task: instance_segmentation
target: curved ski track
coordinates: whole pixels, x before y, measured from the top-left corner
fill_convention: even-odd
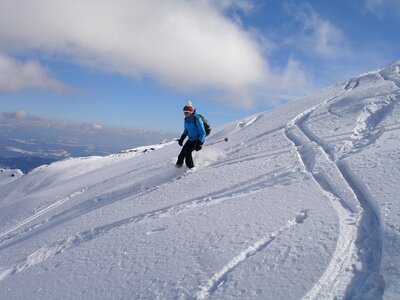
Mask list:
[[[382,296],[383,290],[379,273],[382,251],[382,243],[380,217],[372,198],[361,182],[342,159],[347,153],[336,160],[325,145],[307,128],[305,123],[313,112],[335,99],[334,97],[300,114],[285,126],[285,134],[293,144],[305,170],[311,174],[338,214],[340,229],[336,249],[327,268],[313,288],[305,295],[303,299],[334,298],[342,294],[344,298],[361,297],[373,289],[378,290]],[[41,247],[22,260],[7,268],[0,268],[0,281],[76,246],[113,231],[123,226],[172,216],[198,208],[215,205],[236,198],[259,192],[293,175],[297,171],[293,169],[281,171],[276,175],[267,174],[241,184],[236,187],[155,210],[110,223],[79,233],[71,235]],[[204,285],[200,286],[195,297],[199,299],[205,299],[213,295],[233,270],[248,258],[258,253],[270,245],[277,237],[308,218],[308,210],[303,210],[278,230],[260,239],[252,245],[242,251],[211,277]],[[0,238],[3,242],[8,240],[10,233],[14,232],[43,215],[90,190],[95,189],[104,183],[116,179],[112,178],[77,191],[40,210],[33,215],[1,233]],[[116,192],[108,192],[87,200],[86,202],[99,198],[107,200],[116,197],[120,200],[131,199],[151,192],[182,178],[183,174],[146,189],[131,191],[132,185]],[[362,137],[363,142],[371,137],[363,132],[368,129],[368,119],[376,112],[386,114],[395,99],[390,99],[378,110],[368,110],[371,115],[362,116],[354,133]],[[351,91],[359,87],[359,80],[346,82],[345,90]],[[369,241],[375,245],[371,250],[365,245]],[[380,74],[383,79],[393,81],[398,87],[399,83]],[[359,143],[352,146],[361,148],[368,143]],[[50,221],[46,221],[29,228],[33,229]],[[369,287],[364,287],[365,281],[369,281]],[[254,122],[256,118],[251,120],[246,126]],[[371,278],[378,278],[374,282]]]
[[[134,173],[141,168],[137,168],[130,171],[108,179],[96,183],[92,185],[73,192],[70,194],[39,210],[31,216],[23,220],[11,227],[0,233],[0,244],[13,238],[10,234],[20,229],[25,225],[33,221],[57,208],[71,200],[89,192],[94,192],[100,187],[104,187],[105,184],[110,183],[116,180],[117,181],[131,173]],[[102,199],[106,199],[112,196],[119,200],[113,201],[105,201],[101,202],[101,206],[113,203],[117,201],[129,198],[136,195],[138,197],[154,191],[167,185],[181,178],[183,175],[170,179],[159,185],[155,185],[144,190],[131,190],[136,186],[145,184],[145,181],[137,183],[133,186],[129,185],[122,189],[121,188],[117,194],[115,191],[107,192],[93,198],[90,198],[84,202],[92,205],[92,210],[98,208],[100,205],[93,205],[93,201],[99,203]],[[31,226],[28,231],[47,223],[52,217],[47,220],[35,225]]]
[[[236,256],[223,267],[220,271],[216,273],[210,278],[206,284],[200,287],[196,295],[196,299],[207,299],[226,281],[229,274],[232,271],[240,264],[250,257],[258,253],[267,247],[279,236],[290,229],[294,226],[301,223],[308,218],[308,210],[302,210],[291,220],[290,220],[282,227],[279,230],[261,238],[252,245],[245,249]]]
[[[378,290],[382,295],[383,291],[379,273],[382,251],[382,239],[380,229],[379,213],[373,210],[373,199],[366,194],[359,181],[349,169],[344,162],[337,162],[332,159],[325,148],[306,127],[305,123],[311,114],[320,107],[326,105],[336,98],[332,98],[302,113],[286,125],[285,134],[294,145],[301,161],[307,171],[311,173],[315,180],[320,186],[325,195],[331,200],[331,204],[337,212],[339,218],[340,230],[336,248],[329,265],[319,280],[309,292],[305,295],[303,299],[334,298],[341,294],[345,298],[364,295],[373,289]],[[377,278],[376,282],[372,282],[372,286],[366,287],[362,284],[370,277]],[[369,240],[376,245],[371,249],[363,244]],[[351,87],[356,88],[358,84]]]
[[[273,185],[286,182],[287,178],[295,174],[295,170],[290,168],[286,171],[280,169],[281,173],[272,172],[242,183],[233,189],[225,190],[212,194],[198,198],[193,199],[174,205],[127,218],[91,229],[86,231],[68,236],[63,239],[44,246],[32,253],[22,260],[10,267],[6,268],[0,268],[0,282],[10,275],[18,273],[32,266],[40,263],[71,248],[78,246],[83,243],[90,241],[98,237],[111,232],[125,225],[133,224],[172,216],[199,208],[203,207],[216,205],[220,203],[251,194],[261,192]],[[160,186],[156,188],[166,185],[167,183]],[[173,180],[179,179],[179,176]],[[300,219],[297,216],[296,220]]]

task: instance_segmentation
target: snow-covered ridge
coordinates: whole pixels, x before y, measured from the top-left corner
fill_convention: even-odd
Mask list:
[[[400,199],[398,193],[400,174],[400,61],[384,69],[367,73],[294,102],[214,129],[202,151],[195,153],[196,171],[191,172],[173,167],[180,148],[175,141],[126,151],[105,157],[95,157],[66,160],[40,168],[0,188],[0,298],[9,299],[77,298],[94,299],[130,299],[134,298],[169,299],[299,299],[395,299],[400,297],[400,262],[397,258],[400,247]]]
[[[0,168],[0,187],[5,185],[23,176],[23,174],[20,169],[19,171],[18,169],[16,170],[6,169]]]

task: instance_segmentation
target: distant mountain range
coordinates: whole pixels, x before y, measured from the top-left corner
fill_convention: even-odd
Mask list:
[[[28,156],[26,157],[6,158],[0,157],[0,167],[2,168],[13,169],[20,169],[23,173],[27,173],[33,169],[42,165],[47,165],[58,160],[54,159]]]
[[[103,156],[139,146],[159,143],[165,140],[169,140],[178,134],[167,132],[161,132],[146,130],[131,130],[123,128],[106,128],[96,124],[72,124],[50,121],[29,115],[25,110],[9,113],[0,113],[0,166],[4,168],[19,169],[25,173],[38,166],[71,157],[97,156]]]

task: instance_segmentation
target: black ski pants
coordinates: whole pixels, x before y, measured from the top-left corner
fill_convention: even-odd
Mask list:
[[[187,167],[189,168],[193,168],[194,167],[193,156],[192,158],[192,153],[194,150],[194,142],[188,140],[184,145],[178,157],[177,164],[178,165],[182,165],[185,160],[185,162]]]

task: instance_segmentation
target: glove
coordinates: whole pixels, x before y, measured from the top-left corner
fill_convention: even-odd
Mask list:
[[[196,151],[200,151],[202,148],[203,142],[199,141],[196,141],[194,146],[196,147],[194,147]]]
[[[183,144],[183,142],[186,137],[185,135],[182,135],[178,142],[179,146],[182,146]]]

